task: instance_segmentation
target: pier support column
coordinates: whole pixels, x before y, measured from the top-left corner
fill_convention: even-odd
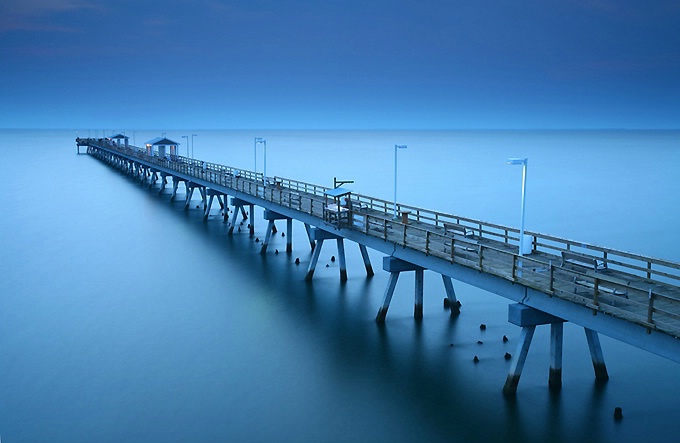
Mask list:
[[[161,194],[165,188],[165,187],[167,184],[168,183],[167,178],[169,174],[166,173],[161,171],[160,176],[161,174],[161,179],[160,188],[158,193]]]
[[[423,303],[424,281],[424,269],[415,269],[415,290],[414,313],[414,318],[419,320],[423,318]]]
[[[508,376],[503,389],[503,393],[506,395],[515,395],[523,368],[535,330],[536,326],[526,326],[521,329],[518,346],[512,361]]]
[[[185,204],[185,209],[188,209],[191,200],[195,189],[195,183],[185,182],[187,189]]]
[[[451,315],[454,316],[460,314],[460,309],[451,278],[448,276],[442,274],[441,276],[445,289],[450,310]]]
[[[544,312],[519,303],[508,305],[508,321],[522,328],[519,341],[503,391],[504,395],[515,395],[524,365],[535,330],[537,325],[551,324],[551,345],[549,386],[553,389],[559,389],[561,385],[562,353],[563,339],[563,326],[564,320]]]
[[[150,169],[151,173],[149,181],[149,188],[152,188],[154,184],[155,184],[159,177],[158,175],[159,171],[152,169]]]
[[[388,284],[385,291],[381,308],[380,308],[376,317],[376,322],[383,323],[385,320],[389,307],[400,273],[401,272],[391,272],[389,277]]]
[[[325,238],[319,238],[316,243],[316,247],[313,251],[312,257],[309,266],[308,271],[305,277],[305,281],[311,281],[315,270],[322,247]]]
[[[306,223],[304,225],[310,244],[311,249],[314,250],[316,245],[315,241],[312,237],[312,229],[310,225]]]
[[[286,223],[286,228],[287,226],[286,233],[287,237],[286,244],[286,252],[291,254],[292,250],[292,243],[293,231],[292,226],[293,228],[293,222],[292,218],[287,218]]]
[[[340,267],[340,282],[347,282],[347,277],[346,260],[345,255],[344,242],[343,238],[338,238],[337,241],[338,256]]]
[[[415,291],[414,314],[414,318],[421,319],[423,310],[423,296],[424,268],[391,256],[387,256],[383,258],[383,269],[390,273],[390,279],[384,297],[383,303],[376,317],[376,322],[384,322],[396,285],[397,278],[401,272],[415,271]]]
[[[250,225],[250,237],[254,236],[255,224],[254,210],[255,206],[254,204],[250,204]]]
[[[553,390],[557,390],[561,389],[562,383],[562,362],[563,340],[563,325],[562,321],[557,323],[551,323],[550,354],[549,388]]]
[[[586,328],[584,328],[593,364],[596,380],[601,381],[605,381],[609,379],[607,370],[604,359],[602,350],[597,332]]]
[[[268,221],[268,224],[264,241],[263,241],[260,252],[261,254],[265,254],[273,231],[274,231],[275,227],[275,222],[273,219]]]
[[[359,244],[359,246],[362,257],[365,267],[367,276],[370,277],[374,276],[374,272],[370,261],[370,257],[367,250],[366,246],[362,244]]]

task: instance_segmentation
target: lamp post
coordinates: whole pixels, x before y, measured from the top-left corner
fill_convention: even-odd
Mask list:
[[[528,158],[511,158],[507,160],[507,164],[512,165],[522,165],[522,180],[521,203],[521,219],[520,228],[519,251],[519,257],[523,256],[524,244],[525,209],[526,189],[526,182],[527,168]]]
[[[187,158],[191,157],[190,156],[189,149],[189,140],[188,135],[184,135],[180,137],[187,139]]]
[[[257,145],[258,143],[262,143],[264,147],[264,151],[263,174],[263,183],[266,188],[267,181],[266,178],[267,177],[266,170],[266,160],[267,156],[266,143],[266,139],[264,139],[260,137],[256,137],[254,140],[255,152],[255,172],[256,174],[257,160]]]
[[[397,155],[398,149],[406,149],[408,145],[395,145],[394,150],[394,208],[393,206],[394,214],[394,219],[397,219]]]
[[[192,160],[194,157],[194,137],[198,135],[196,134],[191,134],[191,154]]]

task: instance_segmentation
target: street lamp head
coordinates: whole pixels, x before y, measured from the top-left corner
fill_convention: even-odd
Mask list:
[[[509,158],[506,163],[509,165],[525,165],[527,164],[528,158]]]
[[[395,143],[395,148],[400,149],[406,149],[407,147],[407,145],[396,145]]]
[[[266,140],[260,137],[255,137],[255,142],[258,143],[264,143],[265,141]]]

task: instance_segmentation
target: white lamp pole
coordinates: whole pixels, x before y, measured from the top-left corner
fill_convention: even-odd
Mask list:
[[[394,150],[394,204],[393,208],[394,212],[393,216],[395,220],[397,217],[397,153],[398,149],[406,149],[408,145],[395,145]]]
[[[196,134],[191,134],[191,154],[192,160],[194,157],[194,137],[198,135]]]
[[[254,141],[255,155],[255,175],[256,177],[257,157],[257,144],[261,142],[264,146],[264,154],[263,175],[264,184],[266,187],[266,140],[260,137],[255,137]]]
[[[180,137],[187,139],[187,158],[191,157],[190,156],[189,147],[189,140],[188,135],[184,135]]]
[[[521,204],[521,215],[519,247],[519,256],[523,256],[524,244],[525,211],[526,189],[526,184],[527,168],[528,158],[511,158],[507,160],[507,164],[512,165],[522,165],[522,181]]]

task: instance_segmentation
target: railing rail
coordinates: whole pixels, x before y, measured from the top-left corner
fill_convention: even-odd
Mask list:
[[[533,255],[518,256],[519,230],[515,228],[398,203],[397,213],[409,212],[409,220],[394,219],[394,202],[354,193],[351,198],[358,209],[351,209],[350,220],[355,220],[345,227],[451,262],[476,269],[588,307],[597,312],[604,312],[636,322],[651,330],[657,328],[680,337],[680,329],[672,325],[672,320],[680,320],[679,309],[671,310],[680,305],[680,298],[664,292],[664,288],[677,289],[680,282],[680,263],[641,255],[529,231],[524,231],[531,239]],[[119,152],[169,170],[232,189],[323,219],[325,214],[324,193],[330,188],[281,177],[270,177],[271,181],[265,185],[263,174],[242,169],[179,156],[164,158],[148,155],[146,150],[133,147],[122,147],[100,140],[89,139],[85,142],[91,146]],[[637,287],[603,273],[576,270],[561,266],[560,255],[564,251],[576,252],[603,260],[609,268],[636,276],[656,289]],[[474,237],[470,239],[445,233],[444,223],[454,224],[474,230]]]

